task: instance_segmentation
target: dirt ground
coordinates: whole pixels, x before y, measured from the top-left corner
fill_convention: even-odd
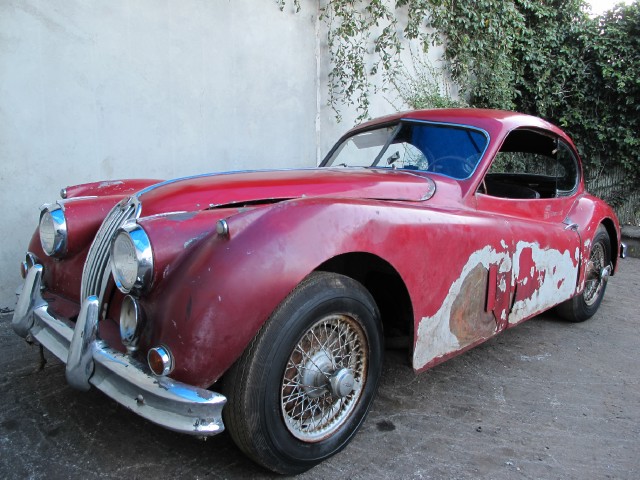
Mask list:
[[[640,305],[640,259],[627,258],[622,263],[619,273],[610,280],[603,304],[595,317],[582,324],[563,323],[548,313],[504,333],[469,352],[420,375],[414,375],[401,352],[388,352],[380,391],[369,416],[356,438],[344,451],[299,478],[341,478],[507,479],[640,478]],[[10,330],[10,315],[0,317],[0,479],[75,478],[267,478],[271,475],[256,467],[239,452],[226,432],[205,442],[156,427],[122,408],[95,389],[87,393],[76,392],[65,383],[63,366],[48,354],[46,369],[37,372],[38,349],[27,345]]]

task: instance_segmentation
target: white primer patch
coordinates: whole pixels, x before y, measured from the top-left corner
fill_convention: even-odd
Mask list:
[[[454,302],[460,292],[463,284],[470,272],[480,264],[487,269],[493,264],[498,265],[500,273],[508,272],[511,268],[511,262],[508,252],[498,252],[490,246],[485,247],[471,254],[458,279],[453,282],[448,293],[439,309],[433,316],[423,317],[420,321],[417,332],[417,338],[413,358],[414,368],[419,369],[435,358],[457,351],[461,348],[458,338],[451,332],[450,325],[451,310]]]
[[[531,255],[534,266],[530,270],[530,275],[522,280],[522,285],[526,285],[529,281],[538,281],[538,286],[531,297],[516,301],[508,318],[510,324],[515,324],[523,319],[568,299],[575,292],[579,261],[573,261],[568,250],[563,253],[553,249],[541,249],[538,243],[517,242],[513,265],[508,252],[499,252],[488,246],[471,254],[460,275],[452,284],[446,297],[437,312],[432,316],[422,318],[418,326],[416,343],[413,358],[414,369],[420,369],[434,359],[457,351],[462,348],[456,336],[451,332],[450,321],[452,308],[465,280],[472,270],[480,264],[487,269],[492,265],[497,265],[500,273],[511,271],[511,288],[516,284],[520,271],[520,256],[525,249],[531,249]],[[503,277],[497,287],[503,292],[507,292],[507,284]],[[508,312],[503,310],[500,319],[505,320]],[[502,240],[501,245],[506,248],[506,243]]]
[[[101,182],[98,186],[98,188],[105,188],[111,186],[119,185],[124,184],[124,182],[119,180],[115,181],[107,181]]]
[[[575,291],[578,272],[578,263],[573,260],[568,249],[563,253],[553,249],[541,249],[538,244],[521,241],[517,243],[514,257],[512,279],[513,285],[517,281],[520,271],[520,256],[525,249],[531,249],[532,259],[536,269],[531,268],[531,281],[537,281],[538,285],[531,297],[516,301],[509,316],[509,324],[517,323],[525,318],[558,304],[572,296]],[[537,269],[537,276],[534,274]]]

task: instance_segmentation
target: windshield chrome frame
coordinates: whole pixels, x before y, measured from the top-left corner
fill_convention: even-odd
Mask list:
[[[491,138],[487,131],[479,127],[467,124],[463,124],[406,118],[402,118],[396,121],[388,123],[383,123],[352,132],[340,138],[324,158],[319,165],[320,168],[330,168],[334,165],[326,166],[330,159],[331,160],[334,154],[351,138],[357,135],[367,132],[391,127],[395,125],[394,129],[376,157],[371,165],[358,167],[359,168],[388,168],[386,167],[377,167],[382,156],[388,147],[393,141],[404,124],[424,124],[433,125],[439,127],[452,127],[457,129],[474,130],[484,135],[486,142],[482,150],[474,168],[470,174],[464,178],[458,178],[449,176],[442,173],[425,170],[417,170],[415,171],[439,175],[458,181],[465,181],[469,179],[474,175],[482,161],[490,144]]]

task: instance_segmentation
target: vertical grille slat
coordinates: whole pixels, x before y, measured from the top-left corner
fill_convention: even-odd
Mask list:
[[[118,228],[122,226],[125,222],[135,217],[137,208],[136,202],[132,198],[126,203],[120,202],[109,212],[98,231],[89,251],[83,270],[81,292],[81,298],[84,299],[91,295],[97,296],[101,302],[105,287],[106,270],[109,264],[110,252],[109,252],[111,241]]]

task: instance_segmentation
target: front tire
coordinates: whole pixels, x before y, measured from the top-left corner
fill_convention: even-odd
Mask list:
[[[572,322],[582,322],[592,317],[597,311],[604,296],[608,277],[611,273],[611,245],[609,236],[604,226],[600,225],[597,230],[592,243],[589,260],[586,269],[586,274],[585,287],[581,293],[564,302],[557,307],[557,312],[565,319]]]
[[[225,376],[224,389],[229,401],[223,412],[225,424],[238,447],[257,463],[278,473],[293,474],[305,471],[344,448],[361,425],[369,409],[378,386],[383,356],[383,338],[379,312],[371,295],[360,283],[346,276],[323,272],[315,272],[305,279],[276,309],[241,357]]]

